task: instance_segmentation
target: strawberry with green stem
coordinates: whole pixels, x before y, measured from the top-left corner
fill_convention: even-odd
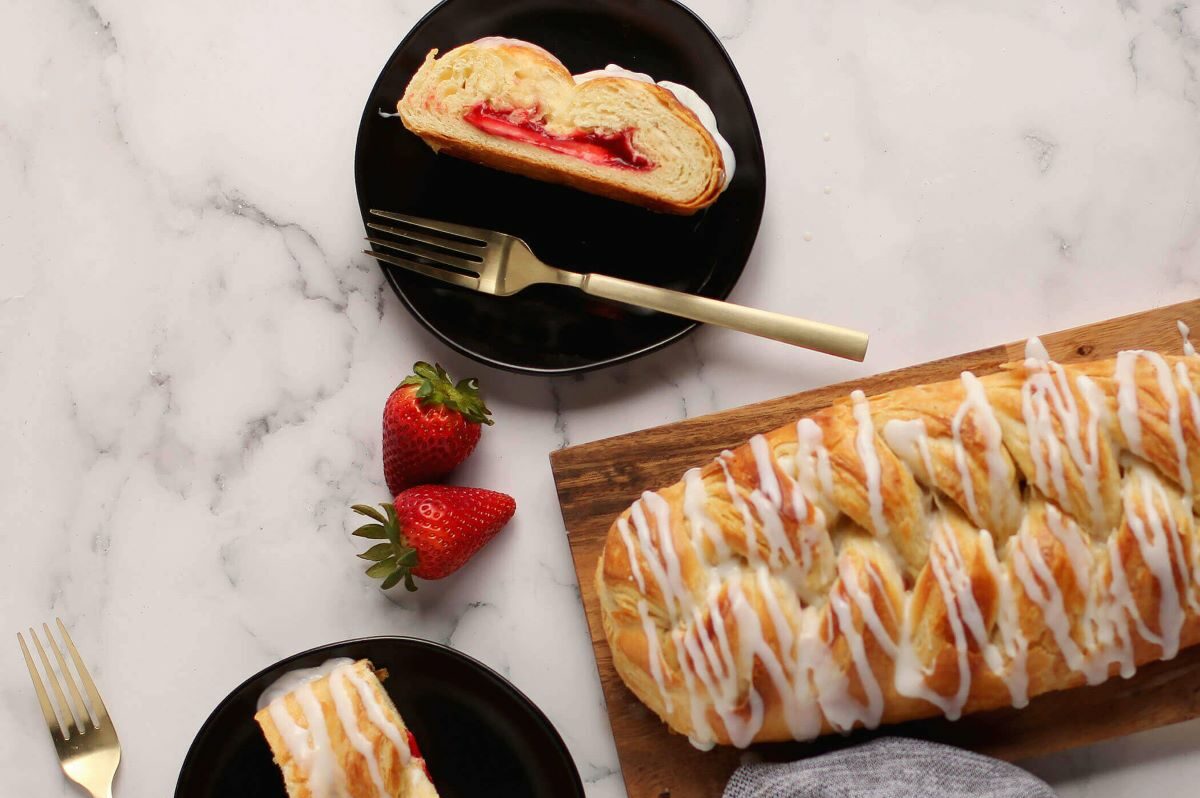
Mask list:
[[[442,365],[416,362],[413,374],[403,380],[389,397],[385,405],[382,422],[382,443],[385,480],[393,496],[414,485],[439,481],[470,455],[479,441],[482,425],[492,425],[490,413],[480,393],[477,379],[469,378],[454,383]]]
[[[410,592],[417,589],[412,577],[440,579],[459,569],[481,548],[496,535],[515,513],[515,501],[506,494],[477,488],[431,485],[421,485],[397,494],[394,504],[384,503],[381,510],[365,505],[353,505],[354,512],[372,520],[352,533],[363,538],[382,541],[357,556],[374,563],[366,570],[367,575],[382,580],[381,588],[386,590],[403,581]]]

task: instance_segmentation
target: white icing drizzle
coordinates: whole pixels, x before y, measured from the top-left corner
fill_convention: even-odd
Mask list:
[[[970,632],[981,650],[988,665],[995,671],[1002,670],[999,652],[991,643],[983,616],[974,596],[971,576],[965,565],[956,535],[948,524],[943,524],[942,533],[938,538],[938,556],[933,570],[942,592],[944,603],[949,613],[957,651],[960,677],[958,691],[954,698],[953,712],[947,712],[947,718],[956,719],[960,716],[970,691],[971,675],[967,655],[966,632]]]
[[[729,583],[728,591],[732,615],[737,622],[740,661],[749,663],[758,660],[773,684],[777,693],[782,699],[785,721],[794,736],[808,731],[811,725],[811,718],[801,713],[801,707],[787,670],[765,639],[760,619],[756,610],[747,600],[738,579]],[[774,597],[765,567],[760,565],[756,568],[758,583],[758,594],[769,606]],[[782,611],[776,606],[778,617],[782,618]]]
[[[750,501],[760,519],[763,535],[768,544],[768,563],[775,569],[781,568],[796,560],[796,554],[788,538],[778,506],[772,504],[762,492],[756,489],[750,492]]]
[[[1200,584],[1200,535],[1194,529],[1191,538],[1193,551],[1191,571],[1186,564],[1187,560],[1180,560],[1183,572],[1190,575],[1192,586],[1187,592],[1189,604],[1195,611],[1200,612],[1200,599],[1197,599],[1196,589]],[[1179,361],[1176,365],[1176,376],[1186,395],[1188,409],[1192,420],[1193,429],[1200,431],[1200,400],[1190,378],[1190,374],[1185,363]],[[1181,476],[1184,511],[1189,518],[1194,514],[1194,478],[1189,467],[1181,469]],[[1181,462],[1187,462],[1187,449]]]
[[[1027,519],[1018,531],[1013,553],[1013,566],[1026,594],[1041,610],[1044,622],[1049,629],[1069,668],[1075,671],[1085,672],[1086,662],[1083,653],[1071,634],[1071,624],[1066,614],[1063,594],[1049,567],[1043,558],[1040,547],[1031,530]]]
[[[732,179],[736,168],[736,160],[731,147],[719,132],[715,116],[710,107],[696,92],[687,86],[669,81],[656,81],[648,74],[631,71],[615,64],[610,64],[601,70],[594,70],[576,75],[574,79],[577,85],[600,78],[622,77],[645,83],[655,84],[672,93],[678,101],[692,112],[711,136],[716,144],[723,160],[723,181],[721,190],[725,191]]]
[[[965,448],[962,443],[961,432],[961,425],[971,408],[967,400],[959,405],[952,419],[952,432],[955,461],[963,494],[966,502],[966,509],[969,516],[979,522],[985,520],[979,511],[978,504],[976,500],[973,480]],[[989,476],[991,471],[990,463],[988,464]]]
[[[634,504],[630,514],[643,558],[663,593],[666,608],[672,619],[687,610],[692,600],[683,581],[679,561],[672,538],[669,515],[669,504],[658,494],[647,491],[642,494],[642,501]],[[655,516],[658,546],[654,546],[643,505],[650,507]]]
[[[1037,361],[1026,362],[1027,376],[1021,387],[1023,417],[1027,430],[1031,457],[1035,467],[1035,485],[1046,495],[1064,499],[1069,496],[1063,462],[1063,444],[1083,483],[1089,503],[1094,528],[1099,530],[1105,527],[1105,511],[1099,488],[1099,424],[1106,405],[1103,394],[1093,381],[1082,375],[1077,377],[1076,386],[1087,406],[1086,449],[1081,437],[1084,433],[1080,410],[1065,370],[1059,363]],[[1063,431],[1061,441],[1055,428],[1055,418]]]
[[[669,714],[673,711],[673,706],[670,693],[666,688],[657,628],[649,613],[647,601],[643,598],[638,600],[638,612],[642,623],[644,635],[647,641],[650,670],[664,704],[665,711]]]
[[[336,669],[330,676],[328,682],[336,713],[349,741],[354,749],[366,762],[369,775],[376,789],[376,798],[387,798],[378,760],[370,742],[360,730],[351,698],[346,688],[346,668],[351,665]]]
[[[871,596],[862,589],[857,577],[857,572],[850,558],[844,554],[838,560],[838,573],[845,593],[859,610],[865,626],[869,628],[887,655],[894,659],[897,652],[896,642],[888,633],[876,610]],[[881,585],[871,563],[866,563],[863,569],[875,583]]]
[[[1046,503],[1045,508],[1047,527],[1066,552],[1078,590],[1086,597],[1084,611],[1078,625],[1078,631],[1083,641],[1078,647],[1079,656],[1075,658],[1072,649],[1060,646],[1069,667],[1082,672],[1089,684],[1095,684],[1107,679],[1109,665],[1122,655],[1113,656],[1111,649],[1114,642],[1112,633],[1111,602],[1103,595],[1101,587],[1091,577],[1094,559],[1077,524],[1069,516],[1065,516],[1052,504]],[[1038,576],[1044,581],[1050,573],[1035,542],[1032,548],[1023,540],[1024,548],[1021,552],[1028,557],[1037,557],[1032,561]],[[1048,586],[1047,594],[1037,594],[1044,598],[1052,592]],[[1040,605],[1035,594],[1026,591]],[[1060,591],[1057,602],[1062,603]],[[1059,589],[1055,583],[1053,590]]]
[[[1009,572],[1000,568],[991,534],[986,530],[980,530],[980,543],[983,553],[983,561],[998,589],[998,611],[996,621],[1008,664],[1002,676],[1009,690],[1013,707],[1021,708],[1029,704],[1027,658],[1028,642],[1021,628],[1018,608]],[[1000,675],[989,659],[987,664]],[[1005,667],[1001,661],[1000,666]]]
[[[632,574],[638,586],[640,592],[644,594],[646,590],[645,582],[638,559],[637,552],[634,545],[628,523],[622,516],[617,522],[618,531],[625,547]]]
[[[333,658],[316,667],[292,670],[283,674],[265,689],[258,699],[257,708],[259,711],[307,683],[316,681],[329,675],[337,668],[354,661],[347,658]]]
[[[654,518],[659,548],[665,564],[667,576],[671,583],[672,590],[680,603],[681,612],[690,604],[690,593],[683,579],[681,563],[675,546],[670,514],[670,504],[657,493],[648,491],[643,494],[643,503],[650,508]]]
[[[1148,518],[1144,521],[1136,511],[1130,495],[1125,502],[1127,523],[1137,542],[1143,561],[1159,584],[1159,633],[1156,641],[1162,648],[1160,659],[1171,659],[1178,653],[1184,618],[1184,609],[1175,580],[1171,556],[1171,543],[1167,536],[1178,536],[1173,519],[1168,527],[1162,520],[1151,485],[1156,487],[1164,505],[1168,502],[1165,494],[1152,477],[1144,475],[1141,480],[1141,504]],[[1143,622],[1138,615],[1139,631],[1146,639],[1151,640],[1143,631]]]
[[[912,628],[919,621],[912,617],[912,593],[905,598],[905,618],[895,671],[895,688],[900,694],[925,700],[935,705],[951,720],[959,718],[970,695],[971,679],[967,634],[974,638],[988,668],[1006,683],[1013,706],[1020,707],[1028,704],[1027,641],[1021,631],[1015,599],[1006,575],[1001,573],[989,533],[981,529],[980,536],[984,563],[997,586],[999,601],[997,620],[1004,652],[992,643],[982,611],[974,597],[972,578],[966,567],[955,533],[944,518],[937,526],[931,544],[929,564],[942,596],[954,640],[959,677],[958,687],[953,695],[945,696],[930,689],[926,681],[929,671],[918,659],[912,643]]]
[[[353,685],[364,707],[369,721],[386,736],[399,752],[402,765],[407,765],[412,757],[406,736],[387,715],[370,684],[359,676],[358,672],[352,667],[348,667],[341,671],[347,680]]]
[[[757,525],[749,506],[742,497],[736,482],[733,478],[727,464],[727,459],[732,457],[732,453],[727,450],[722,452],[716,461],[719,465],[723,473],[726,489],[734,506],[739,512],[742,518],[748,558],[753,564],[761,560],[758,547]]]
[[[794,586],[800,591],[803,577],[808,574],[813,564],[814,553],[823,541],[828,539],[824,513],[817,505],[810,505],[804,494],[800,483],[784,473],[785,485],[781,487],[781,493],[787,496],[791,506],[791,513],[797,525],[795,543],[791,545],[794,554],[798,557],[800,569],[799,579]]]
[[[1050,361],[1050,357],[1044,345],[1038,337],[1032,337],[1026,340],[1025,351],[1025,356],[1026,360],[1034,360],[1042,362],[1046,362]]]
[[[782,662],[786,678],[778,691],[784,702],[785,720],[795,739],[808,739],[820,733],[821,719],[817,703],[808,686],[807,666],[801,656],[800,646],[785,615],[766,569],[759,567],[756,571],[757,587],[765,605],[782,655]]]
[[[796,478],[806,499],[823,510],[830,522],[836,520],[836,508],[826,499],[833,495],[834,490],[832,470],[829,453],[823,442],[823,433],[819,425],[810,418],[804,418],[796,423],[797,444],[794,459]]]
[[[1146,641],[1165,649],[1163,638],[1148,628],[1132,595],[1120,550],[1115,535],[1109,538],[1108,545],[1112,576],[1110,587],[1114,602],[1133,620],[1136,631]],[[1130,660],[1131,670],[1132,674],[1132,660]]]
[[[1156,502],[1150,519],[1152,524],[1161,524],[1171,550],[1167,565],[1171,567],[1178,562],[1182,585],[1181,604],[1186,600],[1187,604],[1200,613],[1200,602],[1192,591],[1193,576],[1188,567],[1188,561],[1183,550],[1183,534],[1172,511],[1170,499],[1160,483],[1156,481],[1151,484]],[[1158,509],[1160,505],[1165,509],[1165,519]]]
[[[1145,453],[1141,441],[1141,425],[1138,413],[1139,408],[1136,379],[1136,364],[1139,352],[1135,350],[1118,352],[1114,374],[1118,389],[1118,420],[1127,444],[1134,454],[1144,457]]]
[[[763,701],[751,683],[746,701],[750,709],[749,717],[742,719],[738,663],[733,654],[717,602],[724,592],[719,584],[710,588],[706,611],[717,639],[717,647],[705,633],[704,615],[697,611],[694,616],[692,625],[682,634],[687,657],[693,672],[708,692],[714,709],[721,719],[731,743],[738,747],[745,747],[752,742],[763,721]]]
[[[885,442],[914,472],[918,470],[916,466],[918,462],[923,466],[926,483],[932,487],[937,487],[937,479],[930,451],[926,427],[924,419],[916,418],[907,420],[892,419],[886,422],[881,431]]]
[[[890,531],[884,512],[881,465],[875,445],[875,433],[868,402],[862,390],[854,390],[851,395],[853,406],[853,414],[857,427],[855,439],[855,448],[865,470],[869,504],[874,534],[878,537],[886,537]]]
[[[1194,430],[1200,431],[1200,400],[1190,378],[1190,374],[1185,363],[1179,362],[1176,365],[1176,375],[1185,392]],[[1192,504],[1194,492],[1194,479],[1188,464],[1187,450],[1185,445],[1181,459],[1181,487],[1188,504]],[[1182,439],[1182,428],[1180,431]]]
[[[1197,351],[1190,340],[1190,329],[1188,325],[1181,320],[1177,320],[1177,328],[1182,338],[1184,356],[1195,356]]]
[[[760,486],[752,491],[749,497],[761,523],[762,531],[769,547],[768,561],[773,568],[782,568],[799,557],[787,535],[782,516],[783,494],[774,465],[774,459],[765,437],[757,435],[750,439],[750,447],[755,460]]]
[[[1088,410],[1088,419],[1086,433],[1087,448],[1086,453],[1077,434],[1068,439],[1068,448],[1082,476],[1091,509],[1093,522],[1099,530],[1104,528],[1107,518],[1100,490],[1099,467],[1100,455],[1099,426],[1107,411],[1107,403],[1104,393],[1094,381],[1085,375],[1077,375],[1076,388],[1083,398]],[[1055,364],[1061,385],[1066,386],[1067,380],[1061,366]],[[1076,411],[1073,397],[1071,403],[1072,412]]]
[[[838,728],[848,730],[857,722],[868,728],[875,728],[881,720],[883,709],[883,699],[880,686],[871,668],[870,661],[866,654],[862,635],[855,625],[849,602],[832,589],[829,598],[829,603],[837,619],[839,628],[847,642],[860,683],[867,699],[866,704],[860,704],[847,694],[839,703],[842,717],[837,724]],[[843,587],[848,583],[843,579]]]
[[[1023,417],[1028,436],[1030,456],[1035,468],[1034,482],[1043,493],[1049,495],[1066,496],[1066,489],[1061,460],[1061,454],[1054,428],[1050,407],[1043,393],[1034,394],[1034,381],[1027,378],[1021,388]],[[1037,363],[1033,367],[1041,369],[1041,364]],[[1035,361],[1027,361],[1027,368]],[[1050,466],[1047,475],[1047,462]]]
[[[313,771],[312,759],[317,755],[310,743],[310,737],[308,729],[296,722],[288,710],[284,701],[280,700],[272,702],[267,706],[267,710],[289,753],[301,771],[307,774]]]
[[[689,665],[686,653],[680,643],[681,635],[674,633],[670,633],[680,671],[684,679],[685,691],[688,695],[693,733],[688,739],[692,746],[703,751],[711,750],[715,745],[716,736],[707,719],[706,707],[696,687],[696,679]]]
[[[1137,610],[1129,591],[1115,534],[1109,538],[1106,546],[1109,556],[1111,580],[1108,587],[1109,595],[1105,597],[1105,611],[1099,616],[1096,641],[1110,653],[1102,674],[1096,682],[1089,677],[1089,683],[1096,683],[1106,678],[1108,662],[1120,663],[1120,673],[1123,678],[1130,678],[1135,672],[1132,637],[1129,627],[1129,615],[1126,610],[1132,607],[1132,614],[1137,618]]]
[[[1063,547],[1068,557],[1076,583],[1082,593],[1087,594],[1093,559],[1091,553],[1083,539],[1077,526],[1072,519],[1063,515],[1055,505],[1047,503],[1046,508],[1047,527]]]
[[[1146,454],[1141,440],[1142,432],[1138,409],[1136,378],[1136,362],[1139,357],[1149,362],[1154,369],[1157,385],[1168,408],[1168,427],[1175,450],[1179,479],[1185,493],[1190,493],[1192,480],[1188,459],[1188,452],[1182,429],[1182,415],[1178,392],[1169,365],[1159,353],[1143,350],[1131,350],[1118,353],[1116,375],[1118,386],[1118,403],[1121,427],[1130,444],[1130,450],[1144,458]],[[1190,400],[1193,390],[1184,370],[1183,374]]]
[[[931,542],[929,564],[940,590],[954,641],[959,681],[956,691],[952,696],[944,696],[929,687],[926,680],[929,671],[919,662],[911,640],[911,605],[914,593],[906,595],[904,612],[906,620],[899,654],[896,658],[894,681],[897,692],[910,697],[920,698],[936,706],[950,721],[960,718],[970,690],[971,675],[967,654],[966,628],[964,622],[967,612],[960,583],[965,579],[967,594],[971,590],[969,576],[964,575],[956,542],[952,551],[946,542],[954,534],[944,522],[938,525]],[[969,606],[979,616],[979,611],[971,595]],[[981,615],[978,622],[982,629]]]
[[[1012,560],[1014,571],[1022,583],[1026,594],[1041,609],[1044,621],[1052,633],[1068,667],[1083,674],[1090,685],[1106,680],[1111,663],[1120,663],[1120,673],[1127,678],[1134,673],[1132,641],[1129,633],[1127,612],[1138,618],[1137,611],[1128,587],[1115,536],[1110,537],[1107,544],[1112,577],[1106,593],[1101,584],[1091,579],[1092,557],[1084,542],[1081,531],[1072,519],[1061,514],[1053,505],[1046,504],[1047,528],[1064,547],[1080,590],[1087,598],[1078,629],[1085,642],[1081,647],[1071,635],[1070,625],[1066,617],[1062,593],[1026,523],[1022,527],[1013,543]]]
[[[1188,460],[1188,449],[1183,435],[1181,408],[1177,389],[1173,380],[1169,366],[1161,356],[1156,353],[1153,361],[1159,386],[1168,404],[1168,426],[1175,449],[1178,467],[1179,484],[1185,494],[1191,492],[1192,477]]]
[[[334,795],[340,772],[336,765],[331,741],[321,705],[312,687],[313,682],[308,681],[292,693],[301,708],[308,726],[310,748],[311,753],[306,764],[307,783],[314,798],[323,798]]]
[[[283,675],[265,690],[258,700],[258,709],[266,708],[287,749],[300,770],[304,774],[314,798],[328,798],[334,794],[337,769],[333,760],[333,752],[321,707],[311,687],[312,683],[329,675],[337,668],[354,661],[346,659],[333,659],[317,667],[292,671]],[[287,707],[286,698],[290,693],[297,701],[304,719],[304,726],[294,719]]]
[[[759,488],[774,505],[778,507],[782,505],[782,495],[779,482],[774,467],[774,460],[766,439],[761,433],[750,438],[749,445],[756,463],[759,481]]]
[[[871,721],[867,714],[867,708],[850,695],[848,676],[832,658],[826,639],[833,637],[832,625],[835,615],[832,611],[822,613],[817,607],[808,607],[803,610],[800,620],[800,635],[797,648],[797,658],[808,667],[814,692],[823,716],[833,729],[847,732],[857,723],[865,725]]]
[[[1002,519],[1006,523],[1014,523],[1020,512],[1015,492],[1009,488],[1009,466],[1003,451],[1002,431],[981,381],[969,371],[963,371],[960,378],[966,397],[955,416],[954,433],[956,461],[966,494],[971,484],[968,503],[973,506],[975,500],[974,491],[960,437],[961,418],[959,414],[973,413],[974,424],[982,433],[985,445],[984,459],[988,480],[991,517]],[[974,513],[971,518],[984,523],[988,520]]]
[[[720,526],[716,524],[708,514],[706,508],[708,496],[699,468],[692,468],[684,474],[685,489],[683,506],[685,516],[691,529],[707,538],[713,546],[715,561],[719,562],[728,558],[730,554],[728,543]]]

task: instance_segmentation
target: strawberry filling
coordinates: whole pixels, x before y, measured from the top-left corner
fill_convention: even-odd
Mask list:
[[[410,730],[406,729],[407,735],[407,741],[411,756],[419,761],[424,772],[427,778],[431,779],[427,764],[422,756],[414,735]]]
[[[495,109],[485,102],[472,107],[464,117],[464,121],[489,134],[534,145],[595,164],[644,171],[653,169],[655,165],[645,156],[635,150],[632,141],[633,128],[614,133],[602,133],[579,131],[564,135],[551,133],[535,118],[536,110],[512,109]]]

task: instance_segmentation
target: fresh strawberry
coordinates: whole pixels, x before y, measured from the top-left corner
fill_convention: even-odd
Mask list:
[[[406,378],[389,396],[383,412],[382,443],[385,478],[393,497],[412,485],[440,481],[473,451],[480,437],[482,424],[492,424],[489,411],[479,393],[478,383],[473,377],[454,383],[442,366],[419,362],[414,365],[414,374]]]
[[[451,486],[424,485],[405,490],[396,496],[394,504],[382,504],[383,512],[364,505],[354,505],[352,510],[376,522],[364,525],[354,532],[356,536],[387,541],[375,545],[358,556],[374,563],[365,571],[370,577],[383,579],[381,589],[388,589],[403,580],[409,591],[417,590],[412,578],[440,579],[459,569],[509,521],[515,512],[515,501],[506,494],[483,489]]]

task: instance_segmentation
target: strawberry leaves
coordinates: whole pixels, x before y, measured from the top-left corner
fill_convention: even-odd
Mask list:
[[[356,513],[372,519],[381,524],[386,523],[386,517],[374,508],[368,505],[358,504],[352,505],[352,510]]]
[[[388,543],[381,543],[373,546],[368,550],[357,555],[359,557],[363,559],[375,562],[384,561],[392,557],[394,553],[393,546],[390,542]]]
[[[444,406],[459,413],[470,423],[491,425],[494,423],[479,391],[479,384],[476,378],[467,378],[454,383],[444,368],[437,364],[432,365],[424,361],[414,364],[414,373],[402,381],[401,386],[415,386],[414,395],[420,403]]]
[[[419,566],[419,553],[405,542],[401,534],[394,504],[383,503],[383,513],[368,505],[352,505],[355,513],[377,522],[363,525],[354,531],[353,535],[372,540],[387,540],[371,547],[356,556],[373,563],[364,571],[369,577],[382,580],[380,587],[384,590],[390,589],[403,580],[408,591],[417,591],[411,572]]]

